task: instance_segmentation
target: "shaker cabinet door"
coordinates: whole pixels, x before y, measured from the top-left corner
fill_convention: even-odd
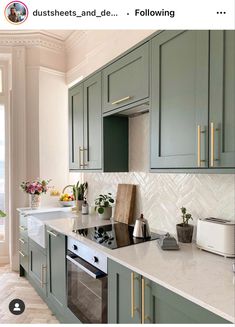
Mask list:
[[[209,31],[165,31],[152,39],[152,61],[151,71],[152,75],[151,96],[151,101],[152,105],[151,112],[151,168],[205,168],[208,164],[208,105],[209,43]]]
[[[235,168],[235,31],[230,31],[211,31],[210,44],[211,47],[210,52],[210,137],[209,166],[212,168]]]
[[[104,113],[131,104],[149,97],[149,43],[146,43],[118,60],[110,65],[102,71],[102,105]]]
[[[101,73],[97,73],[84,82],[84,142],[83,157],[84,163],[83,169],[90,170],[97,170],[102,169],[102,120],[101,97]]]
[[[66,305],[66,239],[65,235],[59,233],[54,231],[47,227],[47,264],[48,270],[47,268],[48,291],[48,298],[52,305],[61,315],[64,310]]]
[[[46,275],[46,268],[47,270],[46,261],[46,256],[43,252],[41,247],[39,246],[34,242],[30,240],[29,241],[29,279],[40,293],[41,294],[46,295],[47,284]]]
[[[141,318],[140,314],[141,308],[141,303],[140,282],[141,278],[138,274],[133,272],[125,267],[113,261],[109,260],[108,263],[108,324],[118,324],[122,323],[124,324],[131,323],[136,324],[141,322]]]
[[[84,119],[83,96],[83,84],[80,84],[69,90],[69,166],[70,170],[81,169],[82,162],[82,158],[83,152],[82,154],[83,144],[83,123]]]

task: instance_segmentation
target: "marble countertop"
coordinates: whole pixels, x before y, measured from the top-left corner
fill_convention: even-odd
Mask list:
[[[156,241],[152,241],[113,250],[104,247],[73,232],[73,228],[85,228],[110,224],[110,221],[100,219],[95,215],[77,215],[71,211],[71,218],[66,214],[65,218],[56,219],[50,220],[49,213],[43,218],[46,224],[57,231],[80,241],[104,253],[111,259],[119,263],[161,285],[201,306],[231,322],[235,322],[234,314],[235,302],[235,275],[232,270],[233,259],[228,259],[200,250],[194,244],[180,244],[180,251],[164,251],[159,248]]]

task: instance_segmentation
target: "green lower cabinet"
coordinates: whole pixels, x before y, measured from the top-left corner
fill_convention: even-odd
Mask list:
[[[66,239],[65,235],[59,233],[47,227],[47,289],[47,293],[48,301],[51,305],[61,321],[64,315],[66,306]]]
[[[140,295],[140,275],[134,273],[130,270],[115,262],[109,260],[108,263],[108,323],[116,324],[119,323],[131,323],[135,324],[141,322],[140,309],[141,300]]]
[[[45,249],[38,245],[33,241],[29,238],[29,279],[31,283],[36,289],[41,296],[46,296],[47,292],[47,283],[46,268],[47,270],[46,261],[46,256]]]
[[[108,302],[108,323],[166,323],[170,324],[185,323],[190,324],[201,323],[222,324],[230,322],[179,295],[142,276],[111,260],[108,260],[108,277],[109,281]]]

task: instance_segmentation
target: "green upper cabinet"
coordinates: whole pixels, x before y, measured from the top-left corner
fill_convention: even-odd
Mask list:
[[[138,102],[149,97],[149,43],[145,43],[145,44],[137,48],[118,60],[111,64],[102,71],[102,105],[103,113],[114,110],[118,108],[130,105]]]
[[[165,31],[152,39],[151,88],[151,159],[150,168],[191,168],[206,167],[208,163],[208,96],[209,92],[208,87],[209,59],[209,31]]]
[[[101,73],[97,73],[84,82],[84,142],[83,147],[84,169],[89,169],[93,170],[102,169],[102,122],[101,99]]]
[[[83,147],[83,136],[84,132],[83,131],[84,127],[83,126],[84,119],[83,96],[83,84],[80,84],[69,90],[69,168],[72,170],[81,169],[81,150]]]
[[[47,287],[48,299],[50,303],[58,313],[62,316],[66,306],[66,236],[55,231],[48,227],[47,228],[47,279],[48,283]]]
[[[85,82],[78,85],[69,90],[69,140],[70,158],[69,162],[70,170],[98,170],[102,168],[102,126],[101,103],[101,73],[97,73],[85,81]]]
[[[210,156],[209,165],[211,168],[226,167],[235,167],[235,31],[211,31],[210,44],[211,48],[210,53]]]

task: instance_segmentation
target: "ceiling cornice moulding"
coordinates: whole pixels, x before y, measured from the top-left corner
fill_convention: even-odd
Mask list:
[[[5,32],[0,32],[0,46],[16,46],[37,47],[42,47],[61,52],[65,50],[64,42],[55,38],[51,37],[39,32],[29,32],[25,31],[25,32],[21,31],[21,33],[17,33],[14,31],[3,31]]]

